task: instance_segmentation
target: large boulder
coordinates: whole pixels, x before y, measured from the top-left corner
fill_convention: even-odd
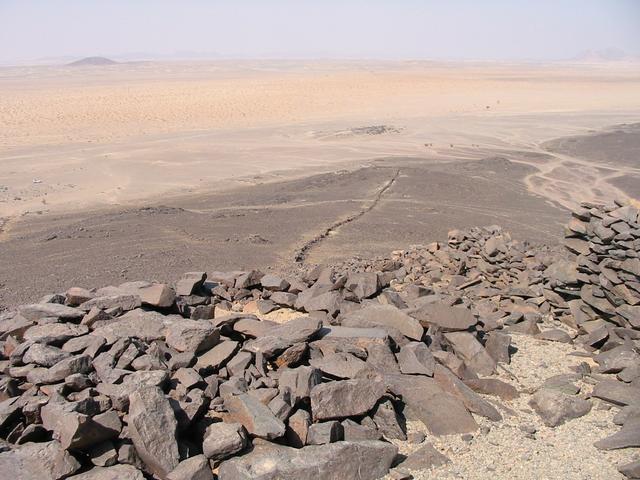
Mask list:
[[[249,454],[223,462],[219,470],[219,480],[344,480],[348,479],[369,480],[379,479],[386,475],[397,454],[397,446],[380,441],[359,441],[357,442],[339,442],[317,446],[309,446],[299,449],[270,444],[257,445]]]

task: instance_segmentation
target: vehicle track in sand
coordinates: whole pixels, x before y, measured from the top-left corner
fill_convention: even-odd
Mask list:
[[[363,208],[343,219],[337,221],[333,223],[311,239],[303,244],[300,248],[296,249],[294,255],[294,261],[299,264],[304,263],[311,250],[341,227],[345,225],[353,222],[361,218],[367,213],[371,211],[377,206],[384,195],[394,184],[399,176],[401,171],[400,169],[395,169],[393,176],[379,189],[369,204]]]

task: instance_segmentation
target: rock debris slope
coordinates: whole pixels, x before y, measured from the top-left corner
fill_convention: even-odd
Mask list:
[[[479,429],[479,416],[498,423],[510,409],[504,404],[524,393],[493,375],[510,363],[512,335],[529,335],[545,341],[575,343],[589,363],[582,363],[575,373],[550,379],[532,395],[529,404],[547,426],[554,427],[589,413],[595,397],[618,408],[618,432],[595,443],[600,450],[640,447],[640,228],[637,208],[630,205],[583,205],[567,224],[566,249],[516,242],[497,226],[450,232],[446,244],[436,243],[395,252],[389,257],[314,268],[283,276],[258,272],[189,272],[172,285],[135,282],[89,290],[77,286],[0,316],[0,477],[35,479],[296,479],[409,478],[412,472],[453,462],[427,442],[406,458],[393,442],[408,440],[406,421],[421,421],[432,436],[469,434]],[[621,474],[637,479],[640,467],[638,462],[618,466]],[[590,395],[583,394],[572,382],[587,378],[595,385]],[[563,328],[539,329],[549,317],[563,324]]]

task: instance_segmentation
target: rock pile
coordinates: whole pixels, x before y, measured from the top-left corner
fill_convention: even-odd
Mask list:
[[[602,440],[601,448],[624,448],[637,442],[640,413],[640,363],[637,351],[640,328],[638,322],[638,211],[624,206],[580,210],[570,224],[569,247],[578,257],[557,249],[516,242],[497,226],[450,232],[447,243],[412,247],[386,258],[311,269],[289,276],[248,272],[188,272],[174,285],[134,282],[92,290],[76,287],[0,316],[0,438],[0,476],[7,478],[139,479],[152,477],[171,480],[308,478],[312,479],[381,478],[393,467],[397,478],[408,478],[406,471],[440,465],[450,461],[428,443],[404,460],[391,440],[406,439],[406,420],[421,420],[432,435],[468,434],[479,429],[474,415],[501,421],[501,402],[520,395],[515,387],[490,376],[511,359],[511,335],[529,334],[548,341],[573,342],[576,335],[593,354],[604,376],[595,387],[593,396],[624,407],[618,418],[623,427],[619,435]],[[592,402],[567,386],[571,379],[554,379],[533,395],[531,405],[551,427],[588,413]],[[573,336],[562,329],[539,330],[544,317],[555,318],[577,330]]]

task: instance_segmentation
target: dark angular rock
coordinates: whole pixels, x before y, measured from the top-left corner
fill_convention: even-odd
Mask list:
[[[317,423],[310,425],[308,429],[307,440],[307,445],[320,445],[332,443],[339,441],[343,439],[343,428],[340,422],[333,420],[334,421],[329,421]]]

